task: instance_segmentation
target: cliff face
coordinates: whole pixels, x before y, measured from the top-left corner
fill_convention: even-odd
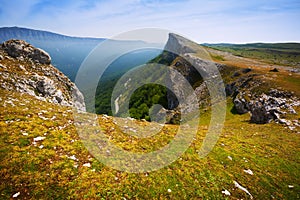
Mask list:
[[[288,91],[281,91],[281,88],[275,89],[270,86],[274,85],[267,79],[264,74],[259,71],[248,68],[241,69],[236,67],[220,64],[212,61],[209,53],[199,45],[178,35],[171,33],[168,41],[165,47],[165,55],[162,55],[162,59],[166,59],[170,67],[179,71],[181,75],[185,77],[193,88],[197,96],[199,104],[206,107],[212,104],[211,99],[213,90],[217,90],[225,90],[227,96],[232,98],[235,112],[239,114],[250,113],[250,121],[254,123],[262,124],[274,121],[287,125],[289,129],[293,130],[300,125],[297,120],[289,120],[285,119],[285,114],[296,114],[295,107],[300,105],[298,98]],[[176,112],[178,104],[177,100],[172,94],[168,94],[168,100],[169,108]],[[170,75],[171,82],[177,82],[173,86],[173,90],[180,94],[181,90],[178,86],[182,85],[172,73]],[[185,109],[191,109],[188,105]],[[219,91],[218,94],[222,94],[222,91]],[[288,98],[285,94],[289,94]],[[190,99],[191,103],[194,100]],[[209,86],[211,87],[209,91]]]
[[[83,96],[74,83],[73,83],[63,74],[53,66],[51,64],[51,58],[48,53],[40,49],[36,48],[22,40],[10,40],[3,43],[0,47],[0,87],[7,90],[29,94],[41,100],[50,102],[66,106],[75,106],[78,110],[85,111],[85,105]]]
[[[164,49],[167,51],[172,52],[177,52],[178,55],[183,55],[189,53],[195,53],[197,52],[196,48],[197,44],[195,44],[192,42],[183,37],[173,33],[171,33],[170,32],[169,37]]]
[[[170,65],[171,68],[176,69],[189,83],[193,88],[197,96],[200,105],[207,105],[210,103],[209,96],[209,92],[207,86],[212,81],[216,82],[210,85],[220,84],[220,89],[225,87],[221,87],[223,83],[219,72],[223,72],[224,66],[217,63],[212,62],[209,54],[199,45],[183,37],[176,34],[170,33],[169,38],[165,47],[165,51],[167,52],[168,58],[172,57]],[[174,109],[178,104],[175,99],[173,95],[168,95],[168,103],[170,109]],[[179,94],[181,89],[173,86],[173,90],[177,90]],[[176,79],[171,72],[170,76],[171,80]],[[219,93],[222,94],[222,91]],[[180,83],[177,85],[181,85]]]

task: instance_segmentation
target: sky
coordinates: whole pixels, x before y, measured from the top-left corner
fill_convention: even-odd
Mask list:
[[[95,37],[110,38],[123,32],[141,28],[158,28],[167,29],[186,37],[199,43],[222,43],[279,42],[300,42],[300,0],[251,0],[247,1],[241,0],[117,0],[16,0],[0,0],[0,27],[5,27],[16,26],[49,31],[71,36]]]

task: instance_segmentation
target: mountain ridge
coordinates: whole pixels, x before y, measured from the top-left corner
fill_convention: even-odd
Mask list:
[[[40,30],[15,26],[13,27],[0,27],[0,41],[1,43],[7,40],[12,39],[16,39],[29,38],[37,40],[44,39],[43,37],[48,36],[52,36],[51,39],[63,39],[82,40],[82,39],[86,40],[97,41],[101,41],[105,40],[105,38],[87,37],[68,36],[63,34],[53,32],[44,30]],[[15,37],[16,38],[12,38],[10,37]]]

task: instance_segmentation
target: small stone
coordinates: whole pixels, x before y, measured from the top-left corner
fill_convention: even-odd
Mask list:
[[[91,167],[91,164],[90,163],[86,163],[82,165],[85,167]]]
[[[224,194],[228,196],[232,195],[231,194],[228,190],[224,190],[223,189],[222,194]]]
[[[1,64],[0,63],[0,68],[7,69],[7,67]]]
[[[297,113],[294,108],[290,107],[288,110],[290,114],[297,114]]]
[[[288,126],[292,124],[291,123],[289,120],[283,119],[279,119],[279,123],[284,124]]]
[[[23,65],[19,65],[19,68],[24,71],[26,71],[26,70]]]
[[[73,155],[67,158],[74,160],[75,161],[78,159],[74,156],[76,155]]]
[[[288,128],[292,131],[297,127],[294,126],[289,126]]]
[[[253,175],[253,174],[252,170],[248,169],[246,170],[242,170],[246,173],[247,173],[251,175]]]
[[[34,141],[35,142],[44,140],[46,137],[43,137],[39,136],[33,139]]]
[[[167,190],[169,194],[170,193],[173,191],[170,189]]]
[[[253,197],[249,191],[244,187],[240,185],[237,181],[234,181],[234,183],[235,187],[236,187],[248,194],[250,197],[250,199],[253,199]]]
[[[14,198],[17,198],[20,194],[20,192],[15,193],[12,197]]]

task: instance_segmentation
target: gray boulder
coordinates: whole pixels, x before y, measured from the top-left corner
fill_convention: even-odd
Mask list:
[[[273,89],[268,92],[269,95],[263,94],[259,96],[252,95],[247,91],[241,92],[236,95],[233,100],[235,110],[238,114],[242,114],[250,112],[251,117],[250,122],[259,124],[263,124],[271,122],[273,120],[280,123],[289,125],[285,122],[284,116],[286,113],[293,114],[297,114],[293,107],[300,105],[298,100],[292,97],[292,94],[288,92],[276,90],[277,89]]]
[[[42,94],[42,96],[51,96],[56,93],[56,89],[57,90],[54,85],[54,81],[44,76],[43,77],[36,75],[35,78],[39,80],[34,84],[36,84],[35,88],[36,88],[38,92]]]
[[[237,113],[240,114],[244,114],[250,111],[250,103],[249,99],[245,98],[245,95],[242,95],[240,92],[235,98],[233,101],[234,105],[234,107]]]
[[[270,111],[266,105],[261,102],[257,102],[253,104],[251,110],[251,115],[250,122],[259,124],[263,124],[268,123],[275,118],[276,115],[273,115]]]
[[[75,84],[73,84],[71,88],[72,95],[75,108],[81,111],[86,111],[86,108],[83,94],[81,93]]]
[[[288,112],[292,114],[296,113],[292,106],[296,100],[278,97],[275,97],[264,94],[263,93],[260,97],[253,100],[250,106],[250,109],[251,117],[250,121],[254,123],[263,124],[268,123],[273,120],[281,122],[284,121],[282,118],[284,114]],[[284,91],[280,93],[284,94]]]
[[[33,47],[33,46],[26,42],[21,40],[10,40],[8,41],[7,41],[2,44],[2,48],[8,53],[8,55],[14,58],[21,59],[21,60],[27,57],[32,59],[35,63],[36,62],[43,64],[50,64],[51,62],[51,58],[48,53],[38,48]]]

